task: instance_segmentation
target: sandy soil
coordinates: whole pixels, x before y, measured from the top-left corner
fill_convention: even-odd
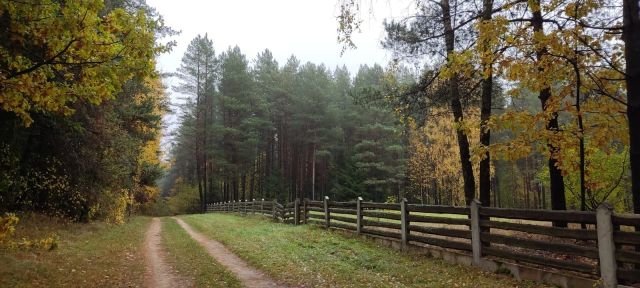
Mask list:
[[[145,278],[145,283],[147,287],[159,288],[182,287],[191,287],[192,282],[186,279],[178,277],[171,267],[165,261],[164,252],[162,249],[161,236],[162,226],[160,220],[157,218],[153,218],[149,228],[146,233],[144,244],[144,251],[147,269],[147,274]]]

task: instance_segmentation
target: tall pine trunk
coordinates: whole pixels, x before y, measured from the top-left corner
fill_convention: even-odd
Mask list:
[[[470,159],[470,151],[468,137],[460,128],[456,132],[458,143],[464,186],[465,200],[468,206],[475,196],[475,182],[473,172],[473,168]],[[455,32],[452,27],[451,13],[449,0],[441,0],[440,4],[442,9],[443,22],[445,35],[445,44],[447,53],[447,57],[451,56],[455,51]],[[458,75],[455,74],[449,79],[451,108],[456,124],[461,123],[464,119],[462,105],[460,99],[458,79]]]

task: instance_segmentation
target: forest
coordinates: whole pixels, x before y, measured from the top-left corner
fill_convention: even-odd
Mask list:
[[[174,214],[203,212],[208,203],[262,199],[290,201],[296,198],[350,200],[360,196],[369,201],[396,202],[404,198],[415,203],[464,206],[476,197],[486,206],[590,211],[607,201],[619,212],[640,211],[640,12],[634,1],[598,0],[545,1],[535,0],[413,1],[414,12],[400,19],[385,20],[382,47],[394,55],[391,62],[360,66],[358,71],[299,60],[293,55],[280,64],[268,49],[254,56],[244,54],[239,46],[230,45],[223,51],[214,51],[215,35],[199,35],[190,42],[178,70],[166,75],[158,72],[155,59],[176,45],[165,37],[179,33],[166,26],[160,14],[142,0],[44,1],[40,3],[0,0],[0,211],[32,211],[84,221],[99,219],[120,223],[133,214]],[[340,0],[336,21],[338,41],[347,49],[357,49],[356,35],[368,14],[358,0]],[[179,115],[179,125],[164,134],[171,147],[162,152],[163,117],[171,112]],[[164,86],[163,79],[178,78],[177,85]],[[180,106],[172,108],[170,97],[180,97]]]
[[[632,181],[637,156],[634,125],[638,107],[633,92],[638,83],[634,60],[637,30],[631,24],[624,26],[619,12],[627,8],[622,2],[580,1],[561,2],[510,1],[416,2],[417,14],[383,23],[386,33],[381,45],[396,57],[386,67],[362,65],[354,76],[344,67],[329,68],[322,64],[302,63],[293,55],[283,64],[278,64],[268,49],[249,61],[237,46],[216,55],[208,35],[193,38],[176,75],[182,81],[173,90],[188,96],[181,115],[181,126],[175,134],[170,170],[161,183],[164,196],[184,195],[203,210],[205,203],[259,199],[290,201],[296,198],[352,200],[361,195],[366,200],[395,202],[402,198],[424,204],[465,205],[475,197],[488,206],[591,211],[606,201],[620,211],[638,211],[638,185]],[[356,48],[352,39],[364,17],[359,1],[342,1],[338,36],[346,48]],[[422,65],[420,69],[410,69],[412,63]]]
[[[31,211],[81,221],[99,219],[120,224],[140,206],[158,195],[155,181],[163,174],[164,166],[159,159],[162,116],[169,109],[160,74],[156,71],[155,57],[170,50],[174,43],[161,43],[158,39],[176,32],[163,25],[161,16],[141,0],[87,1],[4,1],[0,2],[0,112],[0,212]]]

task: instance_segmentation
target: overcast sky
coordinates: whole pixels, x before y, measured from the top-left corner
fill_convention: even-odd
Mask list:
[[[238,45],[250,60],[266,48],[270,49],[280,64],[284,64],[290,55],[296,55],[303,63],[309,61],[317,64],[324,63],[331,68],[344,64],[355,74],[360,64],[369,64],[378,63],[384,66],[390,59],[390,54],[381,48],[380,43],[384,36],[382,20],[406,15],[411,7],[410,0],[364,0],[362,33],[355,35],[354,39],[359,48],[355,50],[350,50],[340,57],[341,44],[337,43],[337,18],[339,11],[338,0],[235,0],[219,1],[173,0],[147,0],[149,5],[156,8],[165,19],[167,25],[182,33],[172,39],[178,43],[171,53],[160,56],[158,66],[162,72],[173,72],[177,68],[189,42],[197,35],[206,33],[213,42],[217,55],[231,46]]]
[[[331,69],[345,64],[353,75],[361,64],[370,64],[379,63],[384,67],[391,58],[391,54],[381,48],[380,42],[384,37],[383,20],[402,17],[412,10],[411,0],[363,0],[361,33],[354,34],[354,41],[359,48],[352,50],[348,50],[341,56],[342,45],[337,42],[337,33],[339,9],[338,0],[207,0],[146,0],[149,5],[156,8],[165,20],[165,24],[182,33],[172,38],[177,44],[171,53],[161,55],[158,60],[158,69],[162,72],[175,72],[190,41],[199,34],[207,34],[213,42],[217,55],[225,51],[228,47],[238,45],[249,60],[253,59],[260,52],[268,47],[281,66],[289,56],[294,55],[303,63],[308,61],[318,64],[323,63]],[[176,126],[175,115],[169,115],[165,121],[170,130]],[[176,84],[175,79],[165,79],[167,87]],[[178,96],[169,90],[173,104]],[[165,137],[164,146],[168,145]]]

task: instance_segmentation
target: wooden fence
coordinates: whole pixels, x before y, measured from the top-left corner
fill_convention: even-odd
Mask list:
[[[372,236],[396,239],[401,243],[403,249],[410,245],[429,245],[471,253],[474,265],[479,265],[483,257],[506,259],[519,263],[574,272],[593,278],[600,278],[605,287],[614,287],[619,283],[640,283],[640,214],[614,214],[610,206],[602,205],[594,212],[537,210],[483,207],[476,200],[468,207],[410,204],[405,199],[400,203],[384,203],[366,202],[361,199],[351,202],[337,202],[325,197],[324,201],[300,200],[283,204],[273,201],[262,200],[216,203],[207,205],[207,212],[232,212],[262,214],[282,222],[296,225],[309,223],[329,228],[338,228]],[[562,223],[564,227],[558,227],[552,223]]]

